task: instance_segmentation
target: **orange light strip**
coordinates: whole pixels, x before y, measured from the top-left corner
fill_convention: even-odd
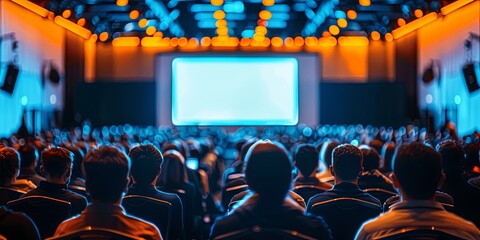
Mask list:
[[[153,37],[143,37],[141,41],[141,45],[144,47],[170,47],[170,40],[169,38]]]
[[[334,37],[323,37],[318,39],[318,46],[321,47],[333,47],[337,45],[337,39]]]
[[[25,0],[12,0],[12,2],[14,2],[35,13],[43,17],[47,17],[47,16],[49,13],[50,12],[46,9],[29,1]]]
[[[56,16],[54,20],[54,21],[57,25],[61,26],[70,31],[84,38],[85,39],[89,39],[91,35],[91,31],[76,24],[60,16]]]
[[[450,4],[441,8],[441,13],[444,15],[446,15],[468,4],[469,3],[475,1],[473,0],[458,0],[454,2],[453,2]]]
[[[367,37],[359,36],[350,36],[348,37],[340,37],[338,40],[339,45],[345,47],[362,47],[367,46],[369,45],[369,41]]]
[[[140,44],[140,40],[139,37],[120,37],[116,38],[112,41],[112,45],[118,47],[135,47],[139,45]]]
[[[426,15],[403,26],[392,31],[392,32],[394,39],[397,39],[404,36],[409,33],[414,31],[422,27],[431,22],[435,21],[438,18],[437,13],[433,12]]]

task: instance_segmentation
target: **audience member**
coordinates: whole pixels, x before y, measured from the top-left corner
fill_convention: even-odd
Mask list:
[[[32,182],[26,179],[16,179],[19,175],[20,158],[19,153],[14,149],[9,147],[0,148],[0,166],[1,170],[0,179],[0,186],[5,187],[16,189],[22,191],[28,191],[36,188],[36,185]]]
[[[217,220],[212,227],[210,239],[220,239],[226,234],[240,230],[247,229],[258,229],[259,233],[252,232],[264,238],[271,238],[275,236],[261,231],[261,229],[285,229],[294,231],[311,237],[317,239],[331,239],[328,229],[322,219],[303,214],[303,209],[286,197],[288,191],[290,187],[292,175],[292,163],[288,156],[287,152],[284,148],[269,141],[258,141],[249,150],[246,157],[245,179],[250,189],[255,193],[229,215]],[[250,238],[255,238],[253,234]],[[277,167],[272,168],[273,164]]]
[[[463,177],[465,161],[463,148],[456,142],[452,140],[446,140],[439,143],[436,150],[439,152],[442,158],[443,167],[446,177],[445,181],[440,189],[444,192],[452,196],[455,204],[455,213],[462,217],[471,221],[478,227],[480,227],[480,204],[480,190],[469,184]]]
[[[374,149],[367,146],[361,146],[360,149],[363,154],[363,172],[358,180],[358,185],[361,189],[378,188],[386,190],[391,192],[395,192],[394,187],[393,189],[392,181],[378,170],[380,166],[381,158],[378,152]]]
[[[13,212],[9,210],[4,206],[0,206],[0,236],[4,236],[6,240],[7,239],[18,240],[40,240],[40,236],[38,231],[35,225],[32,220],[23,213],[19,213]]]
[[[131,235],[142,237],[146,239],[162,239],[159,230],[152,224],[126,214],[120,205],[122,197],[126,189],[130,167],[130,160],[122,151],[110,146],[103,146],[96,149],[92,149],[86,156],[83,164],[85,171],[86,188],[91,198],[91,202],[82,213],[81,215],[65,221],[58,226],[54,236],[61,236],[89,226],[111,229],[127,233]]]
[[[320,162],[321,165],[324,169],[320,172],[316,174],[316,176],[319,180],[321,182],[333,183],[334,181],[334,176],[332,176],[331,172],[329,169],[332,164],[332,153],[335,148],[340,144],[338,141],[334,140],[330,140],[327,142],[323,143],[323,144],[319,152]]]
[[[135,147],[130,150],[129,155],[132,164],[131,167],[131,173],[134,183],[128,190],[127,195],[138,195],[145,196],[168,202],[172,205],[171,216],[171,222],[169,232],[169,239],[180,239],[183,235],[183,208],[181,200],[177,195],[160,191],[156,189],[155,185],[159,176],[162,171],[162,164],[164,160],[162,154],[156,147],[151,144],[146,145],[140,145]]]
[[[311,198],[308,202],[306,211],[309,213],[316,213],[315,206],[336,199],[357,199],[354,206],[350,206],[353,211],[348,211],[348,216],[335,216],[325,220],[332,230],[332,235],[334,239],[351,239],[355,235],[355,231],[360,225],[364,221],[381,213],[381,204],[379,200],[369,194],[362,191],[357,185],[358,179],[362,172],[362,166],[363,156],[361,151],[355,146],[348,144],[342,144],[333,149],[332,156],[332,164],[329,169],[331,173],[335,178],[334,185],[332,189],[316,195]],[[336,205],[325,205],[325,210],[336,208]],[[350,218],[347,225],[344,218]],[[369,205],[363,205],[364,201]]]
[[[21,162],[20,169],[20,174],[18,178],[19,179],[26,179],[31,181],[36,185],[38,186],[40,182],[45,180],[45,178],[41,176],[36,172],[38,157],[38,152],[34,146],[28,143],[25,143],[25,144],[18,147],[18,151],[20,155]]]
[[[388,212],[378,217],[363,224],[356,235],[356,239],[376,239],[404,232],[406,228],[419,229],[417,228],[433,229],[450,234],[462,239],[480,239],[480,231],[471,223],[445,210],[440,203],[434,201],[435,190],[440,185],[443,180],[441,156],[435,152],[435,150],[418,142],[409,144],[405,144],[400,147],[394,159],[392,176],[395,187],[399,190],[401,197],[401,202],[392,206]]]
[[[71,175],[73,162],[73,154],[69,151],[67,149],[58,147],[59,148],[52,148],[44,150],[41,155],[41,163],[40,170],[44,173],[46,180],[41,182],[37,188],[30,191],[21,197],[36,196],[43,196],[63,200],[71,203],[72,209],[72,215],[80,214],[85,208],[87,204],[87,201],[85,197],[68,190],[67,185],[69,183]]]

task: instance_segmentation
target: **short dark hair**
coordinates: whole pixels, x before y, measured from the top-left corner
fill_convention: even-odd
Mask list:
[[[163,170],[160,174],[160,176],[157,182],[157,185],[162,186],[168,188],[180,188],[182,184],[187,183],[188,181],[185,164],[185,160],[181,154],[181,153],[175,150],[169,150],[164,153],[164,159]]]
[[[124,190],[125,190],[126,182],[129,172],[131,163],[129,158],[122,151],[115,147],[111,146],[102,146],[97,149],[92,149],[85,157],[84,164],[85,176],[87,190],[93,200],[98,200],[111,202],[115,202],[119,200]]]
[[[319,155],[317,150],[313,145],[307,144],[300,144],[295,149],[293,157],[295,165],[302,174],[304,177],[308,177],[314,170],[318,165],[318,159]]]
[[[443,167],[446,173],[461,173],[463,172],[466,160],[465,161],[464,151],[461,145],[457,142],[453,140],[444,140],[437,145],[437,152],[439,152],[442,158]]]
[[[340,145],[336,140],[330,140],[327,142],[323,143],[319,153],[320,160],[324,163],[326,167],[328,167],[332,165],[332,153],[335,148]]]
[[[286,194],[290,187],[292,174],[291,173],[293,166],[286,149],[282,146],[268,141],[260,140],[253,144],[250,148],[246,155],[245,160],[246,161],[245,178],[249,188],[263,197],[269,198],[273,200],[278,200]]]
[[[54,178],[61,178],[68,169],[69,172],[72,167],[73,159],[73,153],[64,148],[58,147],[56,148],[52,148],[44,150],[41,155],[41,161],[45,175],[50,176]]]
[[[162,154],[159,149],[152,144],[147,144],[145,145],[140,145],[135,147],[130,150],[129,155],[132,164],[131,169],[131,173],[136,183],[143,185],[147,185],[151,183],[155,178],[159,172],[162,164],[164,160]]]
[[[393,160],[393,172],[400,185],[406,194],[413,199],[424,200],[431,198],[434,195],[440,180],[442,168],[441,156],[434,149],[419,142],[415,142],[413,143],[401,145],[398,149]]]
[[[20,158],[19,154],[14,148],[8,147],[7,147],[0,148],[0,186],[3,186],[11,181],[16,175],[18,171],[20,163]]]
[[[32,145],[28,143],[18,147],[18,152],[20,155],[21,163],[20,167],[23,169],[24,168],[28,168],[34,165],[38,159],[38,152],[36,148]]]
[[[376,149],[372,148],[368,146],[363,146],[359,148],[362,151],[363,155],[363,165],[364,171],[371,171],[379,168],[380,164],[381,158],[379,154]]]
[[[336,176],[343,180],[348,181],[352,181],[358,177],[362,170],[363,155],[359,148],[353,145],[349,144],[342,144],[333,149],[332,155],[334,171]]]

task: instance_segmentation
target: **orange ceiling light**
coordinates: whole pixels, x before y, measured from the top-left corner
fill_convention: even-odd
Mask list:
[[[339,27],[335,25],[331,25],[329,28],[329,32],[333,35],[337,35],[341,32],[340,31]]]
[[[33,12],[43,17],[47,17],[49,14],[51,12],[46,9],[27,0],[12,0],[12,1]]]
[[[162,38],[163,37],[163,33],[159,31],[158,31],[154,33],[153,37],[157,37]]]
[[[149,26],[148,28],[147,26],[146,33],[147,35],[151,36],[155,34],[157,29],[156,28],[155,26]]]
[[[77,24],[82,27],[84,27],[86,23],[86,19],[85,18],[81,18],[77,20]]]
[[[443,15],[446,15],[468,4],[474,1],[475,0],[459,0],[452,2],[452,3],[441,8],[441,10],[440,10]]]
[[[405,24],[406,26],[406,22],[405,19],[401,18],[398,18],[397,21],[397,25],[400,27],[404,26]]]
[[[315,37],[306,37],[305,40],[305,45],[308,47],[313,47],[318,45],[318,39]]]
[[[283,40],[279,37],[273,37],[271,40],[271,45],[274,47],[281,47],[283,44]]]
[[[225,17],[225,12],[222,10],[217,10],[213,13],[213,17],[218,20],[224,19]]]
[[[352,20],[357,18],[357,14],[355,10],[348,10],[347,12],[347,16],[349,19],[353,19]]]
[[[139,11],[137,10],[132,10],[129,14],[130,19],[134,20],[138,18],[140,15]]]
[[[421,18],[415,20],[403,26],[392,31],[392,36],[393,34],[394,39],[397,39],[408,34],[409,33],[418,29],[422,27],[431,22],[435,21],[437,18],[437,13],[433,12],[428,14]]]
[[[107,40],[109,36],[108,32],[102,32],[101,34],[100,32],[99,39],[99,40],[103,42]]]
[[[116,0],[116,5],[119,6],[124,6],[128,5],[129,1],[127,0]]]
[[[224,1],[222,0],[211,0],[210,3],[215,6],[220,6],[224,4]]]
[[[95,43],[98,39],[98,35],[96,34],[92,34],[89,39],[90,42]]]
[[[348,23],[346,19],[342,18],[339,18],[337,21],[338,26],[342,28],[343,28],[347,27]]]
[[[227,26],[227,21],[223,19],[219,20],[216,21],[216,25],[217,29],[219,27],[223,27]]]
[[[359,36],[351,36],[345,37],[341,36],[343,37],[339,37],[338,42],[340,46],[347,47],[364,47],[369,45],[369,41],[367,37]]]
[[[293,47],[295,43],[294,44],[294,39],[290,37],[288,37],[284,39],[284,45],[287,47]]]
[[[305,43],[305,41],[303,37],[298,36],[294,38],[294,45],[300,47],[302,47]]]
[[[323,37],[318,39],[318,46],[321,47],[333,47],[337,45],[337,39],[334,37]]]
[[[207,47],[211,45],[211,38],[209,37],[203,37],[200,42],[201,45]]]
[[[249,46],[251,43],[251,39],[249,38],[242,38],[240,41],[240,45],[244,47]]]
[[[148,22],[149,21],[145,18],[144,18],[140,20],[139,19],[138,26],[141,28],[145,28],[147,26]]]
[[[135,47],[139,45],[140,43],[140,39],[137,37],[117,37],[119,38],[115,38],[112,42],[112,45],[118,47]]]
[[[272,17],[272,13],[270,11],[266,10],[261,10],[259,13],[259,18],[263,20],[270,20]]]
[[[378,31],[375,31],[371,32],[371,39],[376,41],[380,39],[381,37],[380,33]]]
[[[85,39],[89,39],[91,35],[91,31],[78,25],[77,24],[66,19],[60,16],[56,16],[54,19],[54,22],[58,25],[84,38]]]
[[[275,4],[275,0],[262,0],[262,4],[265,6],[271,6]]]
[[[424,14],[422,10],[420,9],[416,9],[414,12],[415,17],[417,18],[421,18]]]
[[[384,35],[386,41],[389,42],[393,41],[393,35],[390,33],[386,33],[385,36]]]
[[[322,33],[322,37],[327,38],[325,37],[330,37],[333,36],[329,33],[331,32],[325,31]]]
[[[362,6],[370,6],[371,5],[371,1],[369,0],[359,0],[359,4]]]
[[[70,9],[67,9],[62,12],[62,16],[65,18],[69,18],[70,17],[72,12],[71,11]]]

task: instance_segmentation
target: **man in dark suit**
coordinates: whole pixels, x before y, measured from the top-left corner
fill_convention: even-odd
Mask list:
[[[177,195],[160,191],[156,189],[155,185],[162,169],[163,157],[161,151],[151,144],[147,145],[140,145],[131,149],[129,156],[132,162],[131,174],[134,181],[133,185],[128,190],[127,195],[138,195],[150,197],[169,202],[172,206],[172,214],[169,237],[171,239],[178,239],[182,238],[183,232],[183,208],[181,200]]]
[[[43,151],[41,157],[41,163],[40,169],[45,175],[46,180],[41,182],[37,188],[30,191],[21,197],[34,196],[45,196],[70,202],[72,207],[72,214],[75,215],[80,214],[85,208],[87,204],[87,201],[85,197],[68,190],[67,185],[69,183],[72,170],[73,158],[73,154],[65,148],[57,148],[52,148]]]

